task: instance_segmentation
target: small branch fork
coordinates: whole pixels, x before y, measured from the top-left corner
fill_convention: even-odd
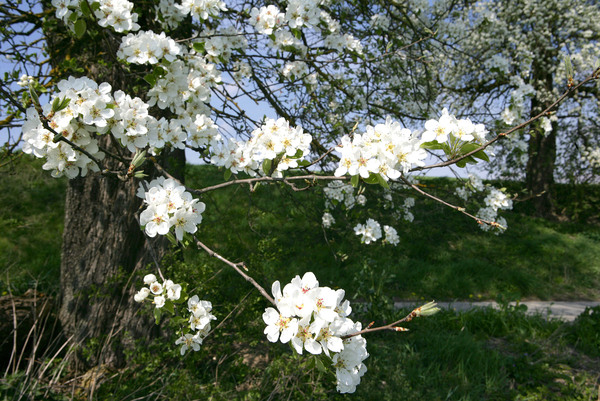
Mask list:
[[[197,246],[205,251],[211,256],[230,266],[247,281],[251,283],[269,302],[276,306],[274,299],[270,296],[266,290],[251,277],[245,273],[242,269],[248,271],[247,267],[245,266],[244,262],[240,262],[236,263],[230,261],[216,252],[211,249],[199,240],[194,236],[195,241]]]

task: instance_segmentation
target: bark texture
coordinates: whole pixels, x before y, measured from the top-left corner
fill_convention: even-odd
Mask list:
[[[539,123],[532,127],[528,147],[528,160],[526,168],[526,187],[529,193],[535,216],[546,218],[555,218],[554,200],[555,196],[554,173],[557,149],[557,133],[558,127],[557,122],[552,122],[552,132],[546,133]],[[542,48],[537,56],[533,65],[532,77],[536,78],[532,81],[536,88],[537,96],[551,93],[554,86],[553,74],[545,67],[551,64],[552,60],[556,57],[555,50]],[[531,117],[536,116],[550,105],[549,100],[542,101],[536,97],[531,100]]]
[[[68,185],[65,208],[65,225],[63,235],[61,270],[61,304],[59,317],[66,335],[73,336],[73,342],[84,347],[86,355],[78,353],[78,360],[85,365],[104,364],[119,366],[123,364],[123,347],[128,345],[128,338],[135,339],[144,338],[153,332],[153,320],[147,316],[143,317],[137,312],[140,306],[133,301],[135,286],[141,283],[133,279],[135,272],[152,262],[152,254],[160,258],[166,249],[163,241],[154,241],[154,250],[150,249],[149,241],[145,239],[135,215],[141,204],[141,200],[135,196],[137,185],[133,180],[122,182],[114,178],[94,176],[71,180]],[[95,346],[86,348],[89,339],[98,341]]]
[[[555,126],[550,134],[546,135],[539,131],[530,137],[528,150],[529,156],[526,173],[526,181],[527,189],[531,197],[531,201],[534,208],[534,214],[539,217],[549,218],[554,216],[555,212],[554,197],[555,197],[554,180],[554,172],[556,156],[556,128]]]

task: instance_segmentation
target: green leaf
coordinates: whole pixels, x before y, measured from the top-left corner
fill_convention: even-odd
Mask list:
[[[88,1],[81,1],[79,4],[83,15],[86,17],[90,17],[91,13],[91,10],[87,2]]]
[[[74,28],[75,34],[77,38],[81,38],[85,33],[86,29],[86,24],[85,20],[81,19],[78,19],[75,23]]]
[[[376,174],[372,173],[370,173],[369,177],[365,179],[363,179],[364,182],[368,184],[378,184],[379,182]]]
[[[421,147],[425,149],[437,150],[438,149],[443,149],[443,144],[440,143],[436,141],[431,141],[429,142],[425,142],[421,144]]]
[[[376,174],[378,181],[378,182],[382,187],[386,189],[390,189],[389,184],[382,176],[381,174]]]
[[[298,149],[296,153],[290,158],[295,159],[302,157],[303,155],[303,153],[301,149]]]
[[[177,240],[174,235],[170,232],[169,231],[166,235],[167,238],[171,243],[172,244],[176,246],[177,244]]]
[[[477,152],[472,155],[472,157],[477,158],[478,158],[487,162],[491,161],[490,160],[486,153],[482,150],[478,152]]]
[[[29,85],[29,92],[31,97],[35,104],[39,104],[39,98],[36,91],[30,83]]]
[[[187,325],[189,319],[179,316],[172,318],[173,323],[177,325]]]
[[[162,314],[162,310],[158,308],[154,308],[154,312],[155,322],[157,325],[161,322],[160,321]]]
[[[166,310],[168,312],[173,315],[174,315],[175,311],[174,310],[174,305],[170,300],[166,300],[164,305],[162,309]]]
[[[456,166],[460,168],[464,168],[465,167],[467,163],[475,164],[478,162],[471,156],[468,157],[463,159],[456,163]]]
[[[146,74],[143,79],[151,85],[152,87],[155,86],[156,82],[156,76],[152,73],[150,74]]]
[[[297,162],[299,167],[306,167],[310,165],[311,163],[307,160],[302,160]]]
[[[58,110],[56,111],[60,111],[66,108],[69,104],[71,100],[70,98],[65,97],[60,104]]]
[[[98,2],[93,2],[91,5],[91,9],[94,11],[96,11],[100,9],[100,3]]]
[[[356,188],[358,186],[359,180],[359,176],[357,175],[355,175],[351,177],[351,182],[352,186]]]
[[[77,13],[73,13],[69,16],[68,20],[74,23],[76,22],[78,18],[78,14]]]
[[[56,112],[59,106],[60,102],[60,98],[56,97],[52,103],[52,112]]]
[[[459,154],[465,154],[475,150],[479,148],[481,145],[471,142],[469,142],[462,145],[460,151],[461,153]]]
[[[272,160],[270,159],[264,159],[262,167],[263,171],[266,175],[270,175],[271,173],[272,164]]]
[[[227,181],[231,178],[232,174],[231,170],[230,169],[226,169],[224,173],[224,180]]]
[[[156,65],[153,70],[153,74],[157,77],[160,77],[158,78],[165,76],[167,72],[165,69],[160,66]]]
[[[327,373],[327,368],[320,357],[315,357],[315,365],[318,371],[323,373]]]
[[[204,53],[205,49],[205,44],[202,42],[195,42],[194,44],[193,42],[193,47],[196,52],[200,53]]]

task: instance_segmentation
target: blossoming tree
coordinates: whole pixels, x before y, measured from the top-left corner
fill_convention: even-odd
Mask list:
[[[22,151],[44,159],[44,168],[54,176],[70,178],[63,243],[61,320],[67,333],[80,343],[91,336],[106,335],[106,350],[115,331],[127,329],[138,337],[147,334],[149,321],[132,315],[134,302],[150,304],[157,321],[167,314],[182,325],[174,342],[182,354],[199,349],[219,314],[207,299],[185,293],[185,286],[161,275],[160,263],[168,238],[175,244],[188,241],[235,270],[261,293],[268,304],[263,315],[267,341],[290,343],[294,352],[327,356],[339,392],[353,392],[366,371],[367,333],[381,330],[404,331],[400,323],[436,312],[433,303],[416,309],[403,319],[381,326],[363,326],[349,317],[352,310],[343,290],[318,285],[317,272],[306,272],[282,286],[276,276],[268,283],[258,283],[242,262],[234,263],[195,235],[204,215],[211,212],[211,204],[202,201],[202,195],[231,186],[281,183],[298,192],[326,182],[323,227],[335,225],[334,208],[350,209],[367,201],[355,188],[369,183],[384,187],[386,202],[394,203],[392,192],[400,186],[439,201],[479,223],[485,230],[503,231],[507,224],[497,213],[512,206],[508,195],[473,178],[456,194],[463,198],[479,192],[486,206],[475,213],[435,197],[416,185],[410,174],[428,169],[490,160],[485,149],[520,127],[490,133],[483,124],[453,115],[444,109],[427,121],[402,123],[399,118],[418,117],[420,107],[431,99],[418,99],[405,108],[386,104],[390,87],[398,90],[404,81],[374,79],[375,90],[367,85],[375,64],[380,71],[427,36],[402,45],[389,38],[391,21],[415,34],[414,23],[400,4],[376,3],[363,14],[365,5],[331,1],[290,1],[280,4],[211,0],[160,1],[136,5],[128,1],[53,0],[51,9],[43,11],[51,68],[47,78],[19,75],[20,92],[3,81],[0,89],[16,119],[21,118]],[[181,178],[182,152],[186,148],[199,154],[203,161],[220,167],[224,174],[222,184],[188,189]],[[366,246],[380,241],[393,246],[400,240],[393,223],[367,219],[356,222],[354,232]],[[128,274],[151,262],[157,271],[144,277],[144,282],[111,287],[109,293],[97,290],[120,271]],[[397,208],[399,218],[411,221],[414,198],[405,198]],[[568,90],[558,102],[597,77],[597,69]],[[97,360],[118,364],[118,351],[103,351]],[[247,107],[250,101],[271,113],[256,117]],[[554,102],[527,121],[528,125],[553,110]],[[357,29],[347,15],[356,15],[363,29]],[[429,164],[428,154],[437,154],[442,161]],[[410,66],[421,73],[425,69],[412,59]],[[39,97],[46,87],[54,87],[49,97]],[[30,17],[34,11],[13,11]],[[422,80],[414,88],[427,86]]]

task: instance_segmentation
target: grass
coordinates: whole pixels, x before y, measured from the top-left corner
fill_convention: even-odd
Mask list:
[[[18,294],[37,285],[42,292],[56,292],[59,286],[60,262],[60,251],[64,213],[65,179],[55,179],[41,169],[43,162],[34,160],[25,155],[21,155],[11,165],[2,168],[0,182],[0,223],[2,230],[0,237],[0,293],[5,296],[10,286],[11,290]]]
[[[368,337],[368,370],[354,395],[337,395],[331,372],[323,372],[313,357],[295,356],[287,346],[266,342],[261,315],[266,305],[253,288],[224,264],[188,246],[163,260],[164,276],[190,284],[189,292],[211,300],[220,325],[206,340],[201,351],[182,358],[174,345],[174,328],[165,321],[164,336],[149,343],[143,338],[137,348],[130,351],[128,367],[118,371],[95,370],[78,379],[64,369],[56,386],[42,376],[36,390],[49,399],[145,399],[339,400],[346,399],[381,400],[597,400],[600,381],[600,308],[590,309],[571,325],[524,314],[524,310],[507,306],[502,311],[476,310],[462,313],[444,312],[408,323],[409,333],[376,332]],[[323,231],[320,222],[324,203],[319,188],[295,193],[287,186],[232,187],[204,195],[206,210],[198,235],[203,242],[233,261],[245,261],[253,277],[267,289],[275,278],[285,283],[295,275],[313,270],[322,285],[345,289],[348,299],[362,301],[362,309],[357,303],[352,318],[364,322],[389,322],[408,313],[392,308],[394,298],[431,300],[518,298],[563,299],[598,298],[600,286],[600,245],[597,225],[580,222],[551,222],[527,216],[526,205],[517,204],[514,212],[504,213],[510,229],[501,237],[480,231],[472,220],[426,199],[417,198],[414,223],[395,223],[402,241],[397,247],[360,244],[351,227],[372,214],[384,224],[391,218],[377,207],[381,195],[374,186],[366,188],[367,208],[354,208],[347,217],[334,211],[337,223],[332,230]],[[23,159],[12,175],[3,175],[0,194],[2,222],[15,219],[0,236],[1,259],[13,293],[23,292],[36,279],[45,291],[57,290],[58,272],[64,181],[51,179],[35,164]],[[207,186],[221,181],[222,173],[210,167],[191,167],[186,178],[189,186]],[[26,380],[20,371],[0,380],[0,398],[11,400]],[[452,179],[424,180],[424,188],[437,194],[451,194]],[[577,205],[578,215],[595,222],[593,212],[584,202],[563,196],[562,203]]]
[[[560,300],[577,299],[598,299],[600,295],[600,246],[597,226],[580,223],[558,223],[530,217],[519,213],[502,213],[507,219],[509,228],[506,234],[498,236],[480,231],[474,221],[437,203],[419,197],[413,210],[416,219],[411,223],[401,221],[393,225],[398,229],[401,241],[397,247],[360,244],[351,227],[364,222],[368,216],[378,216],[382,225],[391,220],[388,214],[381,214],[377,207],[381,193],[378,187],[368,186],[365,193],[368,201],[363,214],[356,206],[347,220],[342,213],[334,213],[338,224],[326,232],[319,226],[324,207],[319,189],[305,193],[293,193],[289,188],[277,186],[260,186],[252,193],[246,188],[237,187],[210,194],[202,200],[208,205],[200,232],[205,241],[221,249],[223,254],[248,263],[269,278],[276,277],[285,280],[307,271],[313,271],[327,285],[350,289],[356,286],[356,279],[365,263],[373,265],[378,272],[385,271],[387,293],[402,299],[493,299],[504,293],[511,293],[516,297]],[[193,168],[187,178],[190,185],[209,185],[220,174],[212,168]],[[440,193],[449,192],[449,188],[455,182],[445,179],[425,180],[426,189]]]

